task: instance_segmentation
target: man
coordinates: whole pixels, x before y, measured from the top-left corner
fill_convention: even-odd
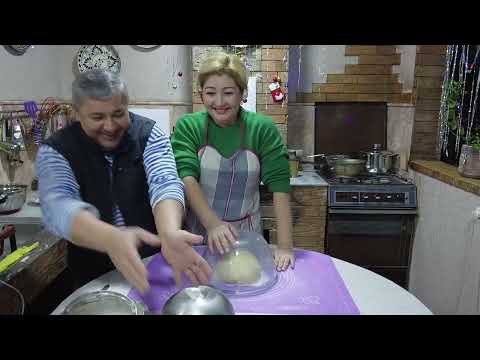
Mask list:
[[[134,286],[142,292],[149,290],[146,268],[140,258],[154,254],[156,248],[161,247],[163,255],[178,276],[183,271],[194,284],[206,284],[212,272],[206,261],[191,246],[202,242],[202,237],[181,230],[184,207],[183,183],[178,177],[169,139],[152,120],[128,112],[128,92],[124,80],[116,74],[99,69],[79,74],[72,85],[72,103],[78,121],[59,131],[44,142],[37,154],[37,172],[39,180],[39,194],[45,227],[51,232],[68,240],[68,265],[72,272],[77,288],[115,267]]]

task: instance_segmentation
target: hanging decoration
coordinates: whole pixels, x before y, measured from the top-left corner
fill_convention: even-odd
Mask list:
[[[99,69],[108,70],[114,72],[120,72],[121,66],[121,60],[115,48],[110,45],[84,45],[79,48],[74,64],[74,73],[80,73],[88,70]]]
[[[273,82],[269,84],[269,89],[271,93],[274,103],[282,103],[284,100],[284,93],[282,89],[280,84],[281,80],[277,72],[277,75],[273,77]]]
[[[298,48],[299,52],[298,61],[298,65],[297,82],[297,90],[300,89],[300,78],[301,72],[302,54],[302,49],[303,45],[299,45]]]
[[[479,120],[476,116],[477,112],[479,89],[480,84],[479,77],[480,46],[475,46],[475,52],[472,50],[470,45],[448,45],[445,60],[445,72],[443,78],[439,115],[440,122],[439,141],[441,152],[448,158],[458,158],[463,143],[480,149],[480,125]]]

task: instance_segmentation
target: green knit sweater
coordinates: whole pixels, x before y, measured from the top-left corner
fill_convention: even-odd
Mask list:
[[[216,125],[207,112],[197,112],[183,115],[177,122],[171,140],[175,156],[178,173],[181,178],[192,176],[199,180],[200,174],[200,164],[197,152],[205,143],[205,127],[208,120],[209,126],[208,136],[209,144],[217,149],[221,155],[227,158],[231,157],[240,146],[240,122],[225,128]],[[256,153],[259,158],[261,166],[261,180],[271,192],[290,192],[290,175],[288,161],[288,153],[278,129],[270,117],[262,114],[250,112],[241,108],[240,115],[246,126],[245,137],[245,146]]]

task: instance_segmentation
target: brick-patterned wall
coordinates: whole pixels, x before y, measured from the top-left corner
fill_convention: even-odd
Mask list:
[[[285,142],[287,138],[288,98],[288,94],[286,101],[282,104],[274,104],[268,86],[271,83],[273,76],[278,74],[281,78],[283,91],[287,91],[284,86],[288,80],[288,45],[263,45],[257,48],[253,58],[248,60],[252,63],[253,67],[248,76],[257,76],[256,112],[268,115],[273,119],[280,131]],[[202,103],[198,92],[197,83],[198,70],[202,59],[206,56],[215,52],[223,50],[221,46],[192,46],[193,62],[193,111],[201,111],[205,108]]]
[[[434,160],[440,159],[440,153],[438,145],[439,117],[440,100],[441,96],[443,76],[445,69],[445,61],[447,45],[417,45],[416,57],[414,87],[413,91],[416,105],[415,118],[412,136],[412,143],[410,157],[411,160],[417,159]]]
[[[327,208],[327,187],[319,186],[293,186],[291,196],[292,224],[292,235],[294,242],[294,247],[309,250],[321,252],[325,252],[325,232]],[[272,194],[268,192],[264,186],[260,187],[260,198],[263,229],[268,232],[268,236],[272,244],[277,244],[277,228],[273,205],[273,198]]]
[[[323,84],[317,83],[312,84],[312,93],[298,93],[296,97],[296,103],[331,102],[358,101],[363,102],[412,103],[412,93],[402,93],[402,85],[399,81],[398,74],[393,74],[392,69],[393,65],[400,65],[401,54],[397,53],[395,45],[346,45],[345,52],[345,56],[354,56],[358,57],[358,64],[346,64],[344,74],[327,74],[327,82]]]

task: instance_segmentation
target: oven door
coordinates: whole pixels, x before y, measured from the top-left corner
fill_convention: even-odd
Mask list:
[[[369,269],[380,274],[405,287],[408,282],[408,271],[410,264],[416,213],[416,209],[388,210],[330,209],[327,221],[326,244],[326,254]]]

